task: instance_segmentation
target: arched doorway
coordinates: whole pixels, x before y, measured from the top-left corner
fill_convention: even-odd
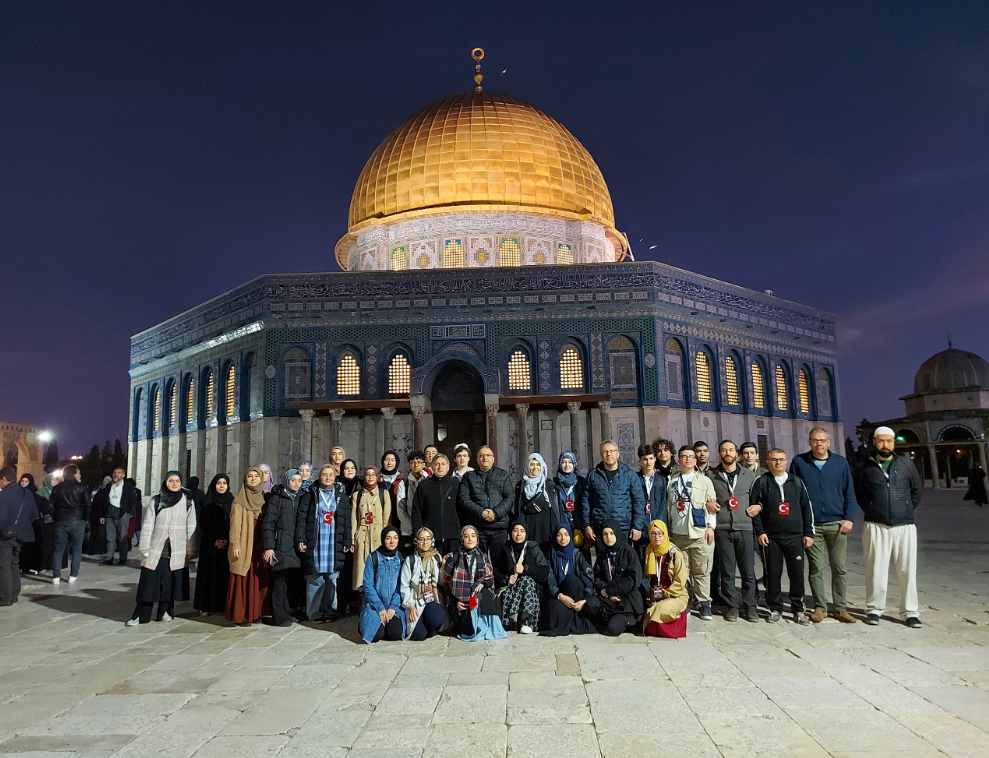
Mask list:
[[[437,448],[452,459],[454,446],[462,441],[468,444],[473,457],[479,447],[487,443],[485,417],[483,380],[477,371],[468,363],[457,360],[451,360],[442,365],[432,385],[431,398],[434,427],[434,438]]]

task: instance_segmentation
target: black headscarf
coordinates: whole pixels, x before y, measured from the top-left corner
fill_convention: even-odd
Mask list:
[[[385,545],[385,538],[390,532],[394,532],[400,536],[399,530],[396,527],[389,525],[383,528],[380,535],[381,541],[381,545],[378,549],[379,552],[386,557],[390,558],[395,556],[398,551],[397,547],[394,549],[388,549]]]
[[[514,535],[514,531],[517,526],[521,526],[527,537],[527,531],[524,523],[520,520],[516,520],[511,523],[508,531],[509,537],[508,546],[511,551],[514,563],[518,563],[528,541],[527,538],[520,543],[515,542]]]
[[[381,462],[380,474],[384,476],[391,476],[399,472],[400,458],[398,453],[393,450],[388,450],[382,455]],[[394,467],[390,469],[386,469],[385,464],[385,458],[389,455],[394,456],[396,462]]]
[[[230,477],[226,474],[217,474],[211,481],[208,487],[205,500],[205,503],[213,503],[221,507],[224,512],[227,519],[229,519],[231,508],[234,498],[230,485]],[[227,491],[221,494],[216,491],[216,485],[221,478],[227,482]]]
[[[355,490],[363,486],[363,482],[360,476],[355,473],[355,476],[349,478],[345,476],[344,471],[348,462],[354,465],[355,472],[359,471],[355,461],[349,458],[341,462],[339,480],[343,485],[348,498],[352,496]]]
[[[178,477],[181,483],[181,473],[175,470],[166,472],[157,501],[156,513],[164,509],[172,507],[182,499],[185,492],[180,486],[179,492],[173,492],[167,488],[167,481],[174,476]]]
[[[37,493],[38,489],[35,483],[34,478],[30,473],[26,473],[19,477],[18,482],[22,479],[28,479],[29,483],[26,489],[31,490],[32,494]]]
[[[605,554],[617,553],[626,543],[626,536],[617,520],[611,519],[602,522],[597,541],[598,543],[597,548],[600,553]],[[614,533],[616,537],[616,541],[613,546],[609,546],[604,543],[603,535],[605,527],[611,529]]]

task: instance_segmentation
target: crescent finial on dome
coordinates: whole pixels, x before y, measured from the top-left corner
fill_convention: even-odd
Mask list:
[[[481,92],[482,90],[481,83],[483,79],[481,72],[481,65],[480,61],[484,58],[484,49],[477,47],[471,51],[471,56],[475,61],[475,71],[474,80],[476,84],[475,92]]]

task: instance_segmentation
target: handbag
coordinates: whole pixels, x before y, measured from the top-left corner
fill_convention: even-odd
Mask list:
[[[22,502],[20,506],[16,517],[11,527],[10,528],[4,527],[0,527],[0,539],[6,541],[15,538],[17,535],[16,529],[24,508],[24,501],[22,497]]]

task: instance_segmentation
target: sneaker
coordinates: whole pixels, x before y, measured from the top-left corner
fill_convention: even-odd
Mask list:
[[[865,624],[874,626],[879,624],[880,619],[880,615],[875,613],[869,613],[864,620]]]
[[[110,560],[106,560],[100,563],[101,566],[113,566],[114,564],[113,560],[111,558]]]
[[[922,623],[918,617],[914,616],[906,619],[906,626],[913,629],[922,628]]]
[[[811,621],[804,613],[800,612],[796,612],[792,615],[794,616],[793,621],[799,625],[810,625]]]
[[[739,619],[739,614],[738,609],[734,608],[729,608],[723,615],[724,620],[728,622],[735,622]]]
[[[525,635],[532,634],[534,630],[527,624],[523,624],[519,629],[519,633]]]
[[[173,620],[173,618],[169,613],[165,612],[162,616],[160,620],[164,622],[169,622]]]
[[[816,608],[810,615],[810,621],[816,624],[821,623],[826,617],[825,611],[820,608]]]
[[[52,582],[53,585],[59,585],[61,580],[60,577],[53,577]]]
[[[77,581],[78,577],[76,576],[72,576],[70,575],[68,579],[69,584],[70,583],[74,583]]]
[[[747,610],[744,617],[747,621],[752,622],[758,622],[760,619],[757,609],[753,608]]]
[[[136,626],[140,623],[138,618],[132,618],[125,622],[125,626],[128,627],[132,627]]]
[[[781,613],[778,611],[772,610],[767,618],[767,623],[778,623],[781,618]]]
[[[700,609],[699,616],[701,620],[709,621],[713,619],[713,615],[711,609],[711,602],[703,601],[700,604]]]
[[[846,609],[841,609],[839,612],[832,613],[832,617],[836,619],[841,623],[852,624],[857,623],[856,619],[850,615]]]

